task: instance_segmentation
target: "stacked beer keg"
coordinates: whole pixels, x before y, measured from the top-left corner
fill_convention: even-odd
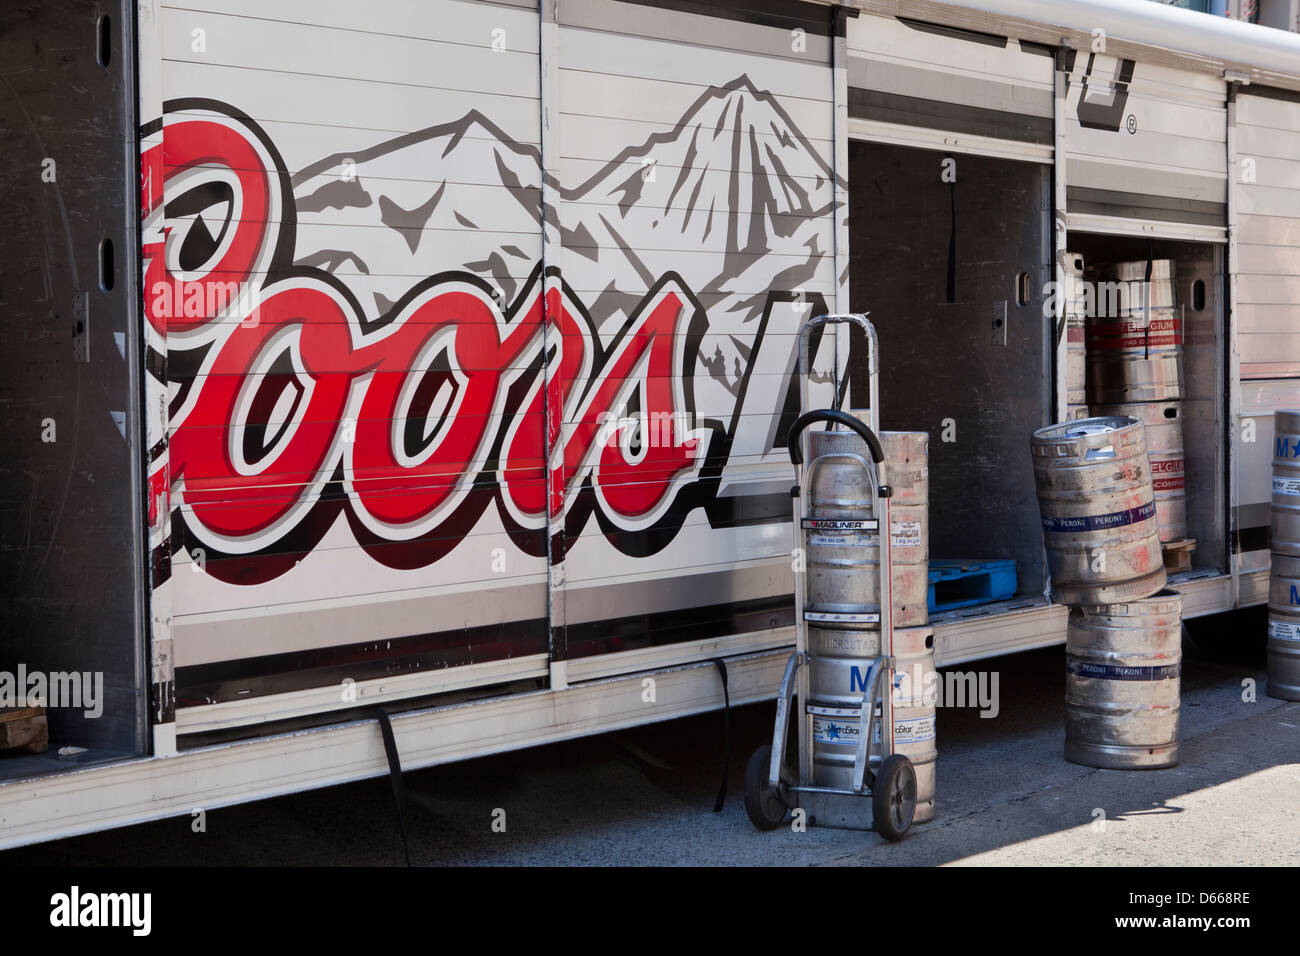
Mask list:
[[[1181,595],[1168,590],[1157,523],[1157,510],[1143,421],[1127,416],[1103,416],[1064,422],[1035,431],[1031,446],[1054,601],[1071,606],[1067,630],[1066,760],[1088,766],[1117,769],[1159,768],[1177,764],[1181,657]]]
[[[1283,410],[1275,412],[1270,535],[1271,558],[1267,655],[1267,693],[1273,697],[1286,700],[1300,700],[1300,410]]]
[[[809,431],[810,462],[823,461],[808,472],[810,518],[816,528],[808,534],[807,613],[810,687],[809,712],[812,726],[813,776],[819,786],[850,788],[857,744],[856,729],[869,663],[880,655],[880,625],[867,613],[860,624],[847,619],[854,612],[880,606],[880,554],[878,545],[865,547],[842,531],[823,531],[822,527],[875,511],[857,461],[865,449],[860,438],[850,431]],[[895,673],[893,696],[896,751],[912,760],[917,788],[914,822],[926,822],[935,816],[936,770],[936,688],[933,631],[928,624],[928,434],[924,432],[881,432],[880,437],[885,458],[884,477],[893,490],[890,507]],[[853,411],[854,416],[869,424],[869,413]],[[881,741],[878,735],[871,743],[878,757]]]
[[[936,715],[937,691],[933,628],[928,624],[928,432],[884,432],[880,435],[886,462],[886,477],[893,490],[891,501],[891,537],[893,569],[894,653],[897,662],[893,689],[896,751],[911,759],[917,776],[917,797],[914,822],[927,822],[935,816],[937,740]]]
[[[1175,266],[1169,259],[1118,263],[1096,272],[1099,276],[1086,334],[1086,395],[1092,416],[1130,416],[1144,423],[1154,492],[1160,541],[1170,567],[1189,567],[1194,541],[1188,538],[1183,431],[1182,314],[1175,298]]]

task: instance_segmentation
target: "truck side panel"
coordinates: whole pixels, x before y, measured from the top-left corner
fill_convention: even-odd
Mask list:
[[[180,707],[510,659],[491,679],[542,674],[545,648],[545,540],[539,528],[512,523],[485,471],[506,424],[540,439],[543,418],[519,399],[538,371],[539,131],[536,12],[507,5],[461,2],[372,4],[367,9],[230,0],[201,10],[164,7],[161,12],[168,254],[190,247],[192,262],[179,262],[209,294],[226,282],[230,301],[202,302],[202,318],[184,311],[186,293],[162,273],[150,309],[168,328],[169,374],[173,391],[170,445],[176,550],[173,575],[178,702]],[[204,178],[202,161],[214,151],[227,165]]]
[[[589,307],[599,340],[608,344],[643,328],[654,309],[663,316],[652,324],[664,345],[661,360],[653,345],[609,409],[620,425],[601,438],[602,456],[621,444],[643,450],[639,468],[608,469],[598,461],[585,488],[580,473],[564,475],[568,515],[580,514],[590,491],[601,534],[568,521],[576,535],[565,558],[567,644],[573,657],[772,627],[787,620],[790,598],[789,465],[780,443],[797,322],[812,307],[825,312],[835,287],[829,17],[824,10],[785,3],[788,18],[764,21],[745,11],[686,12],[654,5],[575,0],[560,6],[559,75],[562,263],[566,281]],[[586,410],[577,402],[565,406],[565,429],[581,431]]]
[[[143,159],[162,170],[165,242],[153,231],[144,251],[149,325],[166,332],[177,721],[182,732],[546,675],[553,661],[738,634],[737,649],[770,644],[789,617],[788,467],[782,445],[797,323],[811,310],[825,311],[836,290],[829,10],[776,0],[758,9],[582,0],[562,4],[551,62],[535,7],[463,0],[375,2],[363,12],[289,1],[224,0],[159,9],[161,144]],[[848,366],[849,342],[816,342],[818,373]],[[542,127],[543,71],[554,61],[552,128]]]

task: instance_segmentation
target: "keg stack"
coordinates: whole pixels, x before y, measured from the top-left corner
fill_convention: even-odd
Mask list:
[[[1086,341],[1086,395],[1091,415],[1133,417],[1144,424],[1155,499],[1159,535],[1165,563],[1171,570],[1189,570],[1196,541],[1188,537],[1183,429],[1182,311],[1175,298],[1175,268],[1171,260],[1147,260],[1119,263],[1097,270],[1098,281],[1092,315],[1088,315]]]
[[[1275,412],[1270,535],[1271,558],[1267,655],[1267,695],[1284,700],[1300,700],[1300,410],[1284,410]]]
[[[784,439],[796,477],[792,495],[795,552],[804,558],[794,565],[795,645],[779,685],[772,743],[755,749],[745,768],[745,810],[752,823],[762,831],[777,828],[791,809],[802,809],[808,824],[874,830],[892,842],[903,838],[913,823],[934,817],[936,740],[933,630],[928,627],[928,435],[916,433],[882,433],[879,428],[878,338],[866,314],[829,314],[810,318],[800,327],[798,353],[799,413]],[[810,337],[817,326],[856,325],[865,336],[868,412],[848,412],[835,408],[809,409]],[[791,718],[795,723],[797,770],[788,763]],[[837,373],[832,373],[833,395],[841,395]]]
[[[1030,443],[1054,600],[1071,607],[1067,631],[1066,760],[1087,766],[1112,769],[1150,769],[1177,764],[1181,657],[1181,596],[1165,588],[1167,581],[1157,521],[1157,502],[1151,474],[1143,422],[1131,416],[1103,416],[1063,422],[1036,431]]]
[[[822,787],[847,788],[851,785],[857,742],[857,710],[861,706],[867,667],[881,652],[879,623],[849,621],[852,613],[880,606],[880,548],[860,546],[843,534],[817,530],[807,536],[807,610],[824,621],[807,625],[810,666],[809,713],[812,721],[814,781]],[[896,669],[893,688],[895,751],[911,759],[916,775],[915,824],[934,819],[936,784],[936,688],[933,628],[928,626],[928,432],[881,432],[887,481],[893,490],[890,520],[893,570],[891,591]],[[810,519],[819,524],[857,520],[874,510],[867,488],[863,485],[855,457],[865,454],[865,445],[855,433],[842,431],[809,431],[809,461],[824,463],[809,472]],[[869,412],[850,411],[852,415],[870,426]],[[880,746],[878,721],[872,748]]]
[[[896,751],[911,758],[918,782],[914,823],[927,822],[935,817],[937,745],[936,720],[937,688],[933,628],[928,625],[928,538],[928,432],[881,432],[888,481],[893,490],[891,501],[891,536],[893,573],[891,593],[894,610],[894,654],[897,661],[893,690]],[[853,413],[868,423],[867,413]]]

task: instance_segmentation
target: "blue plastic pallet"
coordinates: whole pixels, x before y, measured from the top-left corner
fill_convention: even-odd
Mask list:
[[[1015,596],[1017,589],[1017,574],[1014,560],[985,560],[935,559],[930,561],[928,573],[928,610],[932,613],[1006,600]]]

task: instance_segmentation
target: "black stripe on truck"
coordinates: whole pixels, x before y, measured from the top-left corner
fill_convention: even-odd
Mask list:
[[[1226,223],[1226,204],[1217,202],[1177,198],[1076,186],[1067,186],[1067,206],[1071,213],[1103,215],[1113,217],[1196,224],[1222,228]]]
[[[1233,541],[1233,553],[1239,553],[1266,550],[1270,547],[1270,530],[1269,525],[1249,528],[1239,529],[1236,534]]]
[[[177,668],[175,674],[177,707],[211,704],[330,686],[341,686],[344,680],[362,681],[384,677],[546,653],[548,629],[542,618],[469,628]],[[644,614],[567,625],[568,659],[784,627],[793,624],[793,598],[785,596]]]
[[[358,681],[505,659],[547,652],[547,622],[541,618],[450,630],[206,664],[175,668],[176,702],[181,707],[222,702],[343,684],[346,679]]]
[[[802,29],[808,34],[829,37],[833,28],[832,11],[844,10],[847,15],[855,16],[857,11],[794,0],[733,0],[729,2],[711,2],[707,0],[620,0],[620,2],[786,29]]]
[[[859,88],[851,86],[848,91],[848,113],[854,118],[963,133],[1019,142],[1048,145],[1053,143],[1053,125],[1051,117],[1041,117]]]
[[[1001,35],[947,26],[898,16],[897,20],[910,29],[954,39],[959,39],[1005,49],[1008,44],[1007,38]]]
[[[1255,85],[1253,84],[1247,87],[1243,87],[1238,90],[1238,95],[1246,95],[1295,103],[1300,103],[1300,91],[1291,90]]]

